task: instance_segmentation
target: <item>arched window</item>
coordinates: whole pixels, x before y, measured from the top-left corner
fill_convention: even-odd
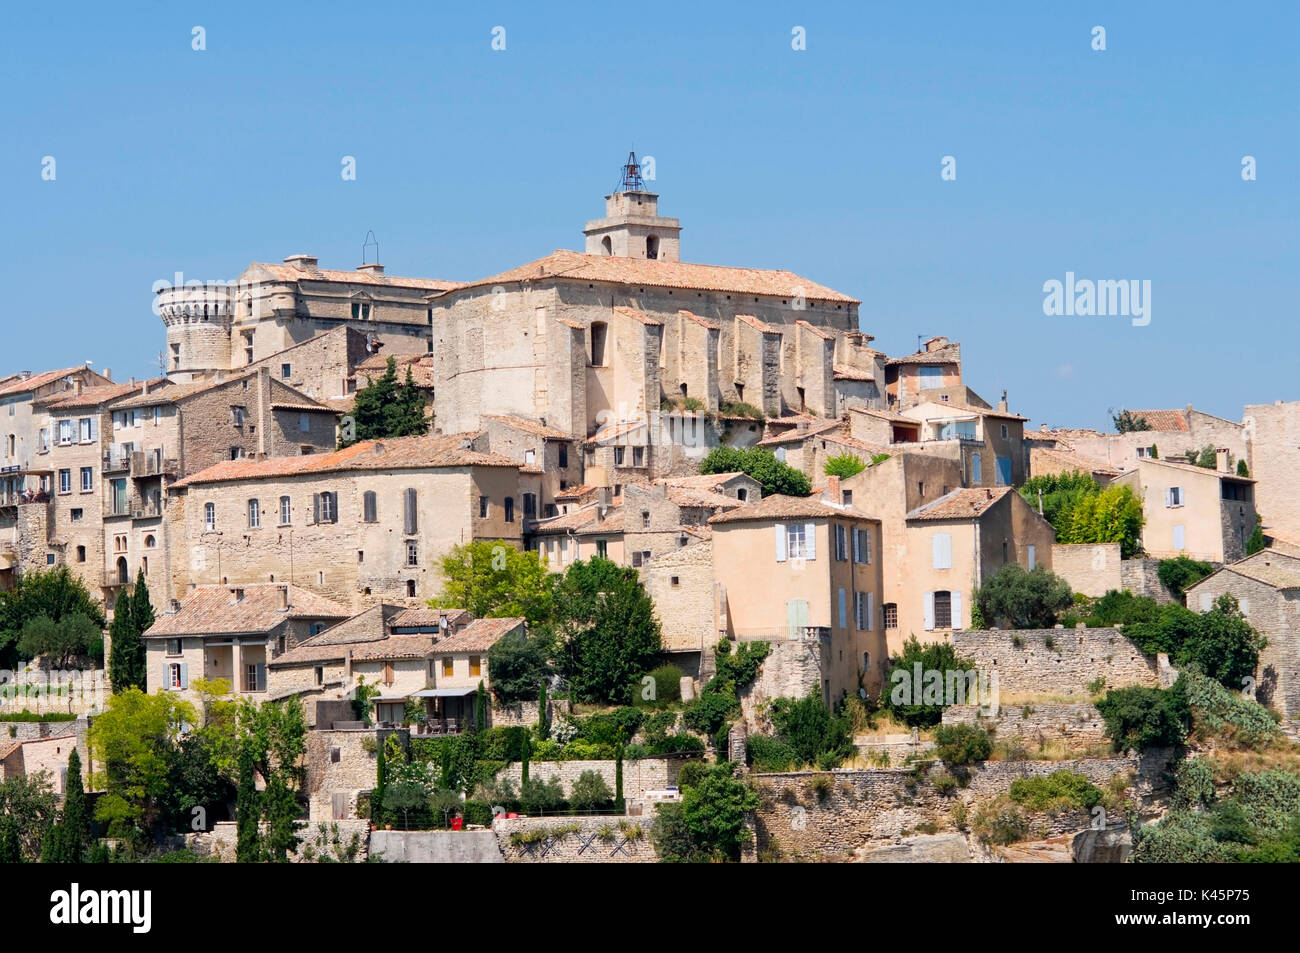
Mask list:
[[[612,256],[612,242],[610,236],[606,236],[602,239],[601,246],[602,244],[603,253],[607,256]]]
[[[129,571],[127,561],[124,557],[119,557],[116,562],[117,582],[123,585],[129,583]]]
[[[646,243],[646,255],[647,259],[657,259],[659,251],[659,241],[658,236],[647,236]]]
[[[156,545],[156,539],[154,535],[150,534],[145,537],[144,544],[146,548],[154,548]]]
[[[591,324],[591,366],[605,366],[605,356],[607,337],[607,323],[598,321]]]

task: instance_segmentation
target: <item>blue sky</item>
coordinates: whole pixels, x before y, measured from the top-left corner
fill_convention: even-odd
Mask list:
[[[888,353],[913,351],[920,333],[961,340],[968,383],[992,401],[1006,387],[1013,409],[1051,425],[1108,427],[1107,407],[1195,406],[1236,419],[1243,403],[1300,398],[1294,366],[1300,6],[1293,4],[1111,3],[889,4],[295,4],[156,3],[31,5],[8,8],[1,40],[0,271],[6,293],[2,368],[36,370],[91,360],[122,378],[147,374],[164,341],[149,289],[160,278],[233,279],[248,262],[312,252],[324,267],[355,268],[367,230],[376,231],[388,272],[465,280],[497,272],[562,247],[581,248],[583,221],[599,216],[628,148],[655,156],[662,213],[681,218],[686,261],[789,269],[862,299],[862,325]],[[1135,328],[1127,317],[1044,316],[1042,284],[1069,271],[1081,278],[1151,280],[1151,324]],[[1241,180],[1244,155],[1256,157],[1258,180]],[[356,181],[341,179],[342,156],[356,157]],[[1091,49],[1093,26],[1106,27],[1106,51]],[[943,156],[956,158],[956,180],[940,179]],[[807,50],[791,50],[793,27],[806,28]],[[191,50],[192,27],[206,30],[206,51]],[[56,180],[41,179],[42,157],[56,158]],[[506,50],[491,49],[493,26],[505,27]]]

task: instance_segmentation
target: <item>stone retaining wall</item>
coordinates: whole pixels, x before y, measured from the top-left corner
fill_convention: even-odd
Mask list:
[[[674,758],[647,758],[634,760],[625,760],[623,765],[624,799],[644,799],[646,791],[661,790],[677,783],[678,770],[690,759]],[[611,760],[592,760],[588,761],[530,761],[530,780],[548,780],[559,777],[567,796],[573,784],[585,771],[594,770],[604,778],[611,792],[615,792],[616,762]],[[522,764],[515,762],[508,765],[498,773],[497,779],[509,779],[518,791],[520,785]]]
[[[659,860],[649,838],[654,815],[639,817],[580,816],[570,817],[498,819],[492,826],[501,850],[507,863],[654,863]],[[511,834],[528,835],[537,832],[554,832],[549,835],[523,844],[517,836],[513,844]],[[631,834],[633,830],[641,831],[640,836]]]
[[[1051,740],[1084,746],[1100,744],[1105,741],[1104,723],[1098,710],[1090,703],[1073,704],[1036,704],[1024,706],[1010,705],[1001,706],[995,716],[981,715],[979,706],[950,706],[944,710],[942,720],[945,726],[960,724],[978,725],[993,733],[997,739],[1019,738],[1029,742]]]
[[[961,630],[952,632],[952,643],[957,655],[973,660],[978,671],[997,674],[999,693],[1048,693],[1085,696],[1091,694],[1088,684],[1103,677],[1107,688],[1137,685],[1156,686],[1159,682],[1157,663],[1116,628],[1076,628],[1072,629],[990,630]]]

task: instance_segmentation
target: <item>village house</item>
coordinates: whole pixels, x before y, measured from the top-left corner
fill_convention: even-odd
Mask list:
[[[179,596],[195,585],[289,581],[357,609],[380,600],[427,599],[441,590],[436,560],[456,545],[485,539],[521,549],[523,538],[522,492],[538,492],[539,476],[521,475],[518,462],[473,448],[484,441],[480,434],[364,441],[339,451],[294,457],[228,461],[188,476],[169,488],[168,525],[178,558],[172,560],[170,593]]]
[[[887,408],[900,411],[933,398],[934,393],[960,387],[962,382],[960,344],[954,343],[945,337],[939,336],[925,341],[916,353],[886,360],[884,369]]]
[[[689,545],[707,534],[709,520],[712,516],[746,505],[734,497],[695,485],[681,486],[666,480],[650,484],[630,484],[623,488],[623,541],[629,564],[637,568],[644,568],[652,558],[665,552]]]
[[[358,387],[366,384],[366,372],[372,370],[372,361],[379,357],[380,342],[376,336],[349,323],[317,334],[312,337],[255,361],[243,368],[244,372],[267,368],[271,377],[338,412],[351,408],[352,396]],[[231,376],[222,369],[203,375],[206,380]],[[398,359],[419,358],[424,355],[399,354]]]
[[[541,422],[512,416],[496,415],[482,415],[482,425],[491,451],[516,461],[524,468],[540,475],[540,494],[525,494],[522,502],[525,521],[557,515],[556,498],[581,483],[582,464],[573,438]]]
[[[607,491],[604,496],[587,503],[566,504],[566,513],[533,523],[529,531],[527,548],[538,552],[552,572],[562,572],[575,561],[604,558],[621,565],[628,564],[624,542],[624,509],[621,498],[609,503]]]
[[[415,702],[424,717],[414,720],[420,731],[453,735],[473,724],[475,695],[481,684],[486,691],[491,685],[487,655],[492,646],[508,633],[525,631],[523,618],[474,619],[470,613],[457,609],[435,609],[380,603],[309,639],[270,662],[270,696],[279,699],[294,695],[333,699],[353,698],[360,683],[379,689],[371,701],[374,719],[380,726],[411,724],[407,706]]]
[[[262,584],[196,586],[183,600],[170,600],[167,610],[157,613],[155,623],[144,634],[147,658],[146,679],[152,692],[169,691],[180,693],[190,701],[200,701],[192,682],[199,679],[225,681],[234,697],[262,701],[268,697],[267,662],[350,615],[346,607],[303,588],[286,583]]]
[[[1132,469],[1141,460],[1154,457],[1160,459],[1184,458],[1190,452],[1198,454],[1207,446],[1212,447],[1235,467],[1237,460],[1247,459],[1250,430],[1239,423],[1197,410],[1188,404],[1184,409],[1129,410],[1132,417],[1144,421],[1149,429],[1118,433],[1105,433],[1084,429],[1048,429],[1045,423],[1039,431],[1029,435],[1033,445],[1071,451],[1105,466],[1122,471]],[[1221,461],[1220,468],[1227,469],[1227,465]]]
[[[1243,616],[1268,642],[1260,656],[1254,691],[1257,700],[1273,708],[1292,724],[1300,721],[1300,558],[1271,549],[1267,549],[1223,567],[1186,589],[1186,605],[1195,611],[1208,612],[1222,594],[1234,596]]]
[[[1244,556],[1246,544],[1255,526],[1254,481],[1225,470],[1217,470],[1159,459],[1143,458],[1135,467],[1113,480],[1114,484],[1129,486],[1142,502],[1145,521],[1142,531],[1142,546],[1149,556],[1160,559],[1181,556],[1217,563],[1232,562]]]
[[[49,778],[51,792],[61,800],[66,793],[68,765],[71,752],[77,748],[78,736],[74,733],[18,741],[0,740],[0,782],[22,777],[33,778],[44,773]],[[83,777],[86,769],[83,759]]]
[[[716,585],[716,630],[719,635],[741,641],[763,640],[776,643],[797,643],[815,655],[821,674],[822,698],[831,706],[847,695],[878,686],[886,660],[884,635],[877,617],[882,587],[879,520],[862,514],[858,509],[814,499],[773,495],[710,518],[713,579]]]

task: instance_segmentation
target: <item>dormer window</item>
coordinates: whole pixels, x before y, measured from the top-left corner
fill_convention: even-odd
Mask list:
[[[369,297],[362,295],[354,298],[351,303],[351,315],[353,320],[357,320],[366,321],[370,320],[372,303]]]

